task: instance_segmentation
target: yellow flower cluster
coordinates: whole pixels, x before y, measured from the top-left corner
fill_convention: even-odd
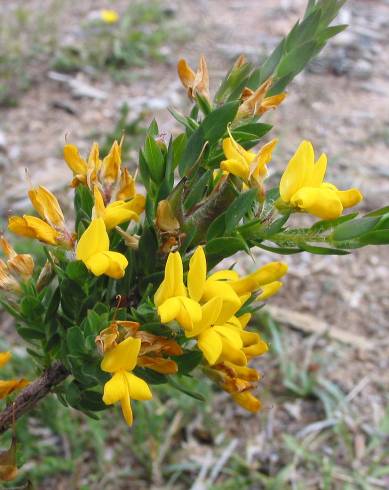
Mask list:
[[[199,246],[191,257],[186,286],[183,279],[183,265],[179,252],[170,253],[166,265],[164,279],[154,297],[154,302],[157,307],[161,322],[168,323],[174,320],[178,322],[183,329],[187,338],[194,338],[208,363],[217,369],[220,364],[224,370],[224,363],[229,363],[231,367],[240,373],[240,367],[246,367],[250,359],[267,351],[267,346],[257,333],[250,332],[245,329],[250,319],[251,314],[239,315],[239,310],[251,297],[255,291],[262,290],[257,299],[262,300],[275,293],[282,284],[278,281],[287,271],[286,264],[279,262],[270,263],[251,274],[241,278],[238,273],[232,270],[221,270],[207,277],[207,265],[203,248]],[[241,405],[253,410],[252,397],[246,386],[244,390],[230,391],[231,393],[238,394]]]
[[[88,185],[93,192],[94,202],[92,221],[81,237],[76,247],[76,259],[83,261],[87,268],[96,276],[104,274],[116,279],[123,277],[128,262],[124,255],[117,252],[109,251],[109,237],[107,232],[121,224],[133,221],[139,221],[139,215],[143,212],[145,205],[145,197],[136,193],[135,181],[126,168],[121,169],[121,145],[115,140],[108,155],[101,161],[99,157],[99,148],[97,144],[93,144],[87,161],[82,159],[76,146],[67,143],[64,148],[64,159],[75,174],[71,185],[76,186],[80,184]],[[10,217],[8,226],[11,231],[20,236],[37,239],[42,242],[51,245],[59,245],[72,250],[75,245],[75,235],[67,230],[63,213],[56,197],[46,187],[40,186],[36,188],[30,188],[29,197],[34,208],[41,217],[27,215]],[[8,281],[7,288],[16,287],[5,274],[5,268],[1,262],[0,277],[2,282]],[[112,195],[117,199],[110,203]]]

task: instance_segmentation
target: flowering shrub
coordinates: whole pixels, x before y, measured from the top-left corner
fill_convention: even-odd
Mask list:
[[[98,144],[94,143],[88,157],[81,156],[75,144],[66,143],[63,158],[73,173],[74,216],[66,220],[55,196],[45,187],[30,187],[29,196],[36,215],[10,216],[8,228],[13,234],[41,241],[48,260],[40,271],[29,254],[18,254],[3,236],[1,243],[5,258],[0,263],[1,303],[15,319],[16,332],[28,343],[28,353],[43,374],[28,386],[26,379],[0,381],[0,398],[6,398],[17,389],[25,389],[0,415],[0,433],[50,391],[54,391],[62,403],[92,416],[119,402],[128,425],[133,423],[131,400],[150,400],[153,384],[167,383],[197,397],[179,384],[181,376],[208,376],[244,408],[255,413],[261,406],[255,392],[260,375],[249,363],[269,349],[259,333],[249,327],[252,313],[280,289],[288,265],[275,260],[243,277],[231,261],[229,268],[214,268],[228,257],[257,248],[284,255],[305,251],[315,254],[343,254],[364,245],[389,243],[389,208],[384,208],[362,216],[343,213],[363,200],[359,189],[340,190],[324,180],[328,158],[323,154],[316,160],[311,142],[303,141],[289,161],[277,187],[269,190],[265,184],[276,140],[260,143],[272,126],[259,122],[262,114],[284,102],[286,85],[342,26],[329,26],[343,2],[310,1],[304,18],[279,45],[259,69],[240,56],[211,99],[206,60],[202,56],[196,72],[183,59],[178,62],[178,74],[194,106],[188,116],[171,111],[185,131],[167,140],[162,136],[156,122],[152,121],[139,156],[139,168],[133,176],[121,161],[121,142],[115,141],[107,155],[100,156]],[[294,213],[307,213],[319,219],[309,227],[290,227],[287,220]],[[10,360],[10,353],[0,353],[0,367]]]

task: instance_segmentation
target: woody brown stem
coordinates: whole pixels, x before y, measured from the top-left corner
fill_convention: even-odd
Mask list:
[[[29,385],[18,395],[13,403],[0,413],[0,434],[2,434],[12,426],[14,420],[18,419],[23,415],[31,410],[37,403],[51,392],[52,388],[56,386],[66,379],[69,373],[62,363],[57,362],[45,370],[41,377],[36,380]]]

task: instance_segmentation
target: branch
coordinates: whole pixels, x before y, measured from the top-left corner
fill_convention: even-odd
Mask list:
[[[45,370],[41,377],[36,380],[23,390],[16,398],[12,404],[7,407],[4,411],[0,413],[0,435],[8,429],[10,428],[14,420],[16,420],[29,411],[43,398],[49,394],[52,388],[64,381],[69,374],[64,365],[59,362],[57,362]]]

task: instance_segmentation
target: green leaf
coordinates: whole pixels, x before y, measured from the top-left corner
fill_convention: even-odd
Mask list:
[[[146,227],[144,229],[139,242],[139,248],[138,252],[139,256],[139,264],[141,265],[142,273],[144,276],[154,271],[154,267],[156,262],[158,250],[158,241],[153,227]]]
[[[232,135],[237,142],[241,144],[248,141],[257,141],[266,134],[272,129],[272,125],[263,123],[249,123],[239,126],[232,130]]]
[[[73,326],[67,330],[66,335],[67,348],[69,353],[75,356],[84,354],[84,346],[85,340],[82,332],[79,326]]]
[[[203,353],[197,350],[195,351],[187,352],[182,355],[178,356],[171,356],[171,359],[177,363],[178,369],[178,374],[185,375],[189,373],[199,365],[203,358]]]
[[[156,372],[148,368],[141,368],[137,367],[134,371],[137,376],[138,376],[149,384],[164,384],[168,381],[168,377],[165,375]]]
[[[164,158],[160,148],[152,136],[148,135],[146,138],[143,155],[147,164],[147,168],[152,179],[155,183],[160,183],[164,176],[165,172]]]
[[[299,243],[299,247],[303,250],[313,254],[326,255],[347,255],[349,252],[345,250],[334,248],[326,247],[314,246],[304,243]]]
[[[46,338],[46,334],[44,329],[43,328],[39,329],[30,325],[26,326],[16,325],[16,329],[19,335],[24,339],[28,341],[33,340],[45,340]]]
[[[273,74],[277,67],[281,59],[284,50],[285,40],[282,40],[276,47],[271,54],[266,60],[261,67],[260,72],[260,77],[257,82],[253,79],[249,81],[248,86],[253,89],[256,89],[259,85],[265,81]]]
[[[251,190],[242,193],[236,198],[227,210],[225,214],[225,218],[226,226],[225,230],[227,234],[232,231],[236,228],[240,221],[247,212],[251,209],[254,202],[257,198],[258,189],[249,189]]]
[[[195,179],[191,189],[186,198],[184,202],[184,205],[187,210],[189,210],[196,204],[201,200],[204,194],[211,175],[211,171],[209,170],[203,173],[200,178]]]
[[[246,250],[247,246],[246,242],[242,238],[238,237],[218,237],[220,238],[215,238],[209,241],[208,242],[205,247],[205,251],[207,255],[216,255],[224,258],[232,255],[241,250]]]
[[[358,214],[357,212],[342,216],[334,220],[322,220],[317,222],[313,225],[311,226],[310,230],[317,233],[321,233],[325,231],[336,227],[341,224],[351,220],[355,218]]]
[[[65,270],[66,275],[71,279],[77,281],[79,281],[84,282],[88,275],[88,271],[86,267],[82,261],[78,260],[77,261],[73,261],[68,263]]]
[[[369,232],[359,237],[358,241],[362,246],[365,245],[376,245],[389,244],[389,229],[384,229],[386,230],[377,230]]]
[[[227,131],[227,125],[234,120],[236,114],[241,101],[236,101],[229,102],[225,104],[219,108],[213,111],[207,116],[206,116],[201,125],[204,135],[205,139],[212,144],[217,142]]]
[[[186,147],[179,162],[179,173],[182,178],[193,166],[198,160],[201,155],[203,148],[205,144],[205,140],[204,131],[201,125],[192,135],[189,139],[187,143]]]
[[[53,293],[47,307],[44,321],[45,323],[55,316],[58,310],[60,302],[61,296],[60,288],[58,286]]]
[[[187,134],[183,133],[179,135],[173,140],[172,146],[173,144],[173,165],[174,169],[176,168],[181,160],[184,151],[187,145],[188,141]]]
[[[294,48],[288,53],[283,57],[277,69],[277,77],[282,78],[290,75],[299,73],[312,57],[317,49],[319,45],[314,41],[308,41]]]
[[[335,241],[341,241],[348,240],[359,237],[359,236],[372,230],[379,221],[379,217],[363,217],[348,221],[337,226],[331,236],[331,239]]]
[[[31,296],[25,296],[20,303],[20,310],[23,316],[30,319],[32,318],[36,319],[40,317],[44,312],[44,308],[38,298]]]

